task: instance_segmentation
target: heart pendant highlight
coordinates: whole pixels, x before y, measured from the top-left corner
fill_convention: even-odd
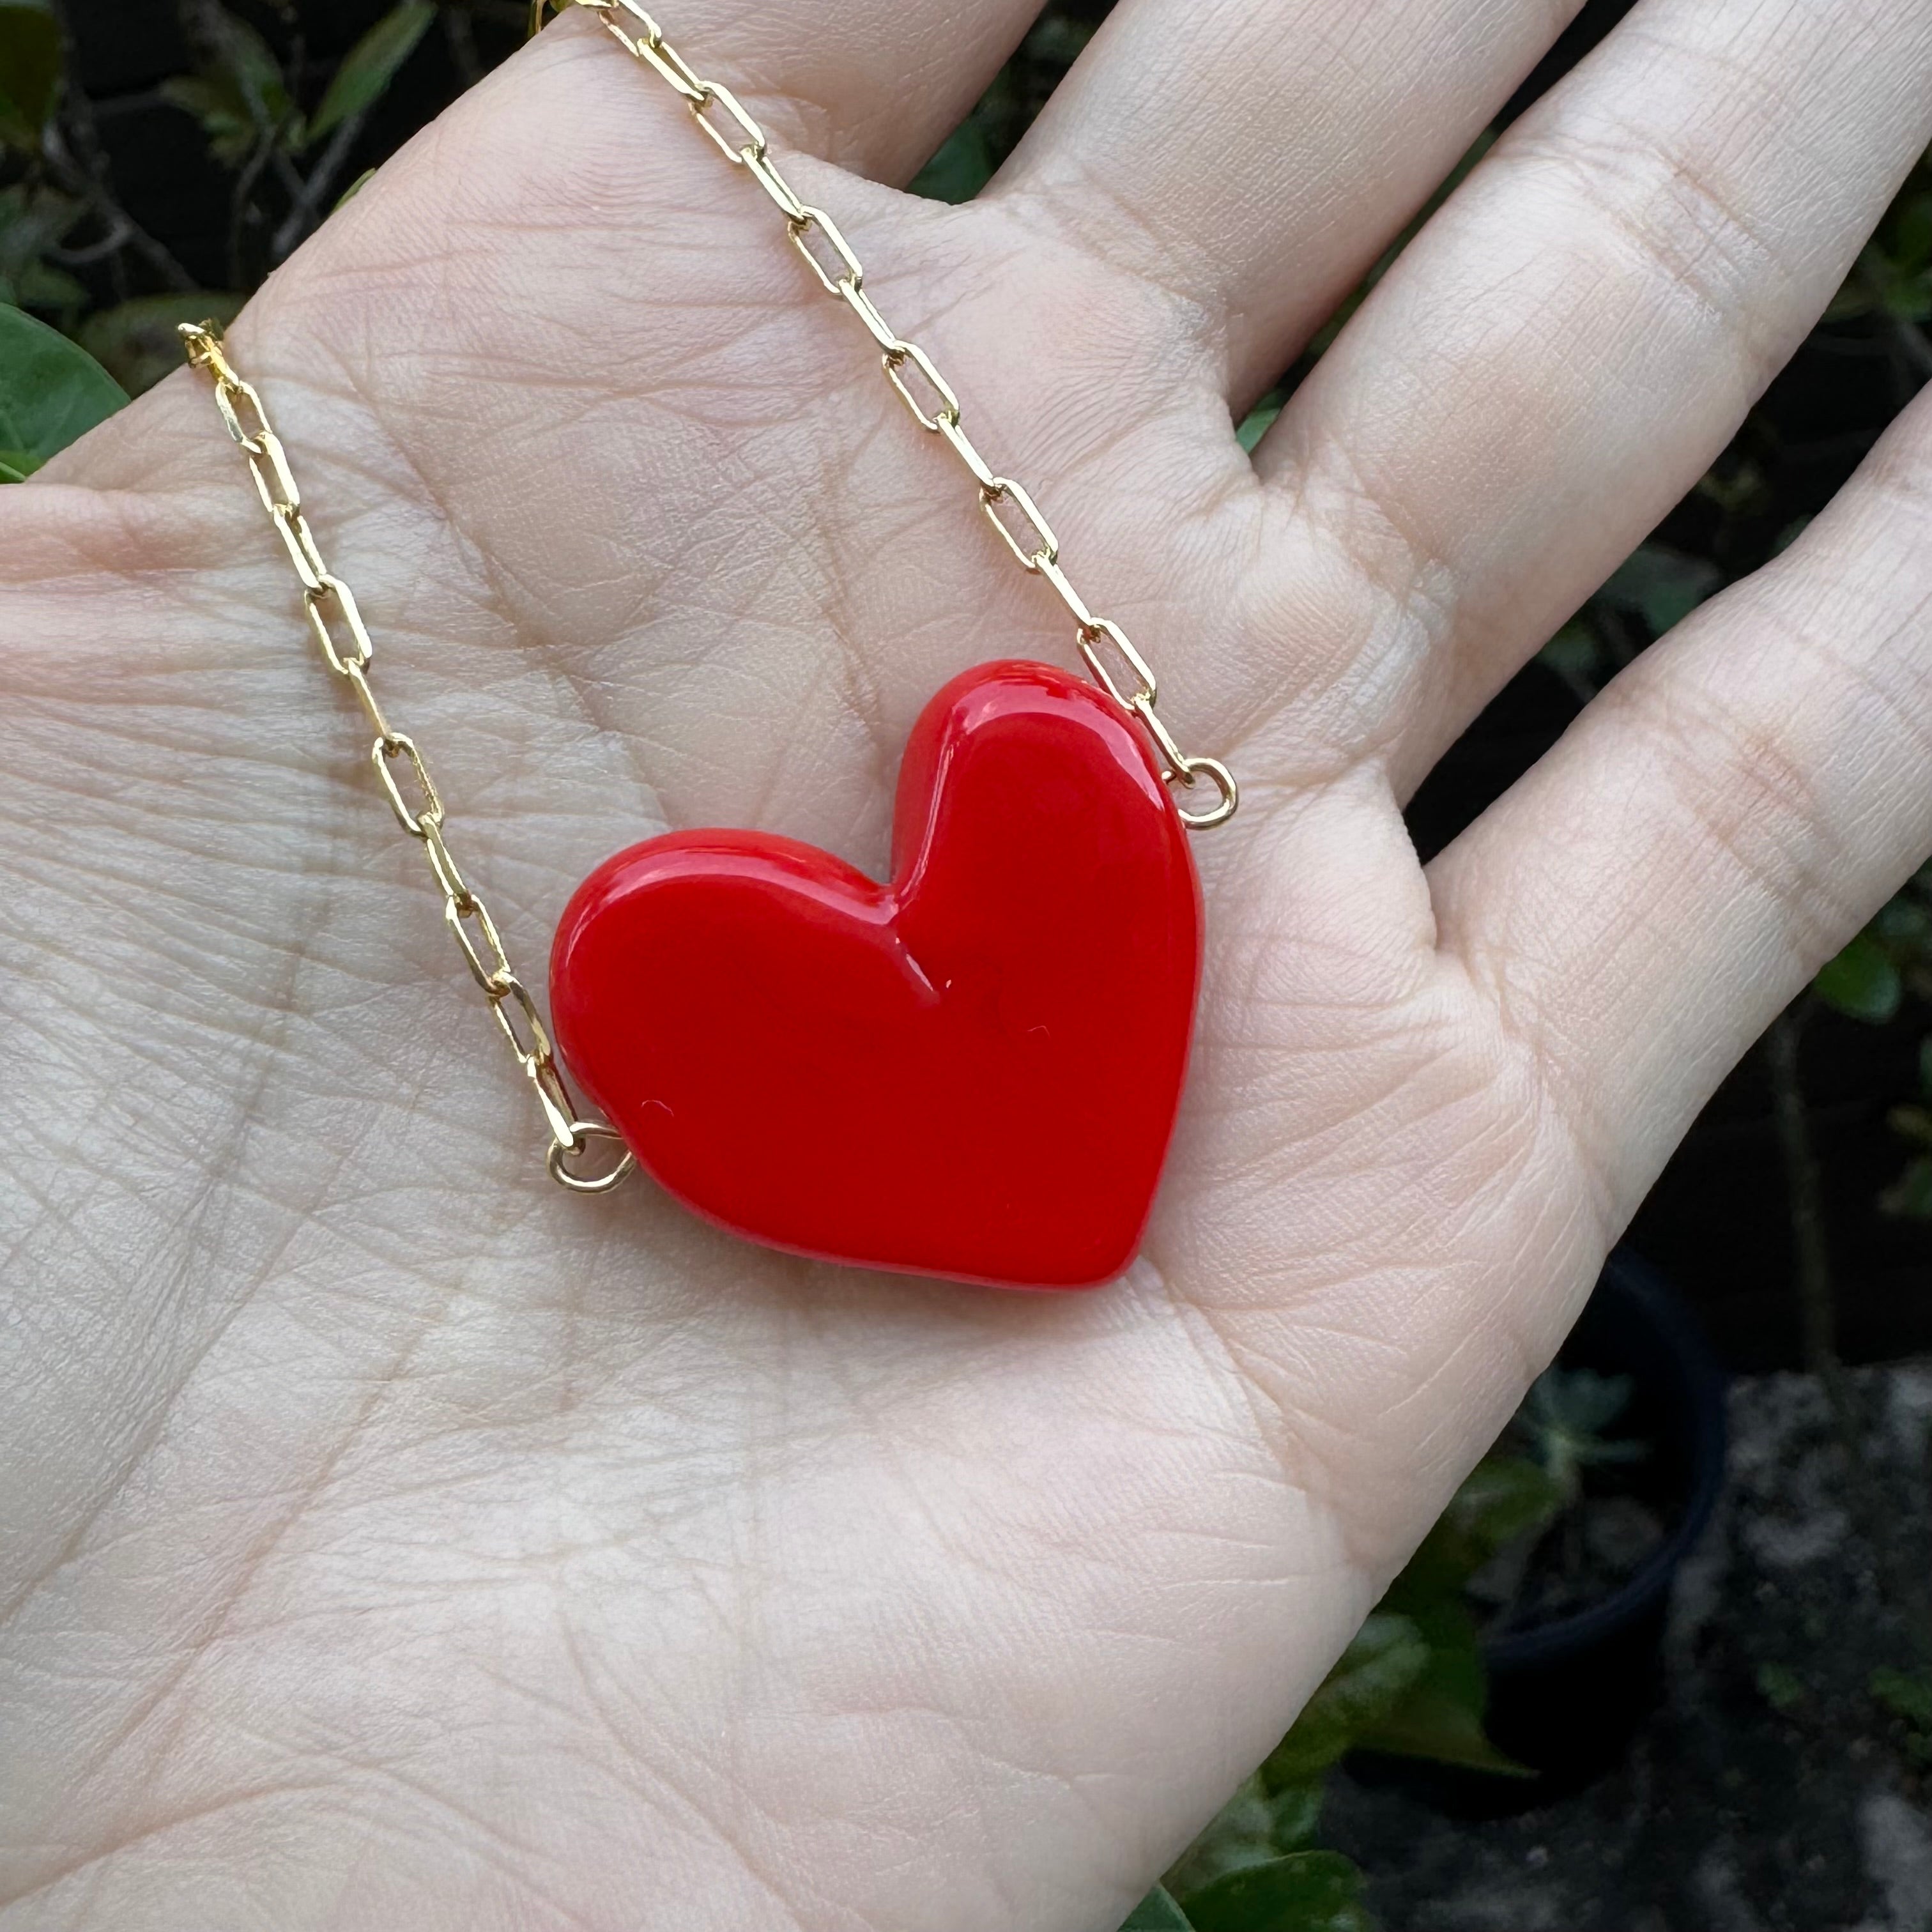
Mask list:
[[[1009,662],[978,668],[948,684],[926,707],[910,736],[897,790],[891,883],[883,886],[822,850],[754,831],[694,831],[653,838],[607,861],[578,890],[562,919],[553,952],[550,992],[557,1039],[569,1069],[660,1185],[695,1212],[740,1237],[816,1258],[1005,1286],[1095,1287],[1119,1274],[1138,1250],[1172,1133],[1186,1064],[1199,973],[1202,914],[1186,832],[1140,734],[1104,693],[1052,666]]]

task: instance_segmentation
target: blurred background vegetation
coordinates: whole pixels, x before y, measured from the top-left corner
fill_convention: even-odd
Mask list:
[[[177,322],[228,316],[389,154],[524,39],[523,0],[0,0],[0,482],[21,481],[50,455],[178,364]],[[1803,1368],[1820,1380],[1853,1460],[1860,1424],[1850,1365],[1932,1350],[1932,879],[1912,883],[1785,1016],[1709,1107],[1643,1209],[1631,1238],[1694,1305],[1733,1369]],[[1546,1588],[1578,1496],[1646,1453],[1622,1434],[1618,1378],[1553,1371],[1366,1627],[1299,1725],[1130,1923],[1141,1932],[1358,1932],[1369,1924],[1354,1866],[1318,1845],[1324,1778],[1347,1752],[1413,1756],[1508,1778],[1519,1770],[1484,1732],[1484,1588]],[[1821,324],[1706,477],[1492,705],[1420,791],[1409,819],[1424,856],[1444,844],[1543,752],[1600,686],[1700,602],[1788,544],[1932,372],[1932,174],[1916,172]],[[915,185],[944,200],[970,198],[1011,149],[1106,13],[1108,0],[1058,0]],[[1932,1763],[1932,1682],[1923,1651],[1907,1644],[1872,1688],[1884,1732],[1906,1760]],[[1593,0],[1465,162],[1617,22],[1630,0]],[[1250,447],[1344,320],[1346,308],[1240,429]],[[1789,1687],[1760,1672],[1762,1694],[1775,1702]]]

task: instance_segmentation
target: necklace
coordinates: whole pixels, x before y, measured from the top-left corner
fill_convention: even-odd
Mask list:
[[[636,0],[532,0],[533,33],[552,6],[579,5],[674,91],[725,160],[758,183],[817,281],[864,326],[899,401],[968,471],[982,513],[1022,570],[1045,580],[1066,605],[1090,683],[1048,664],[1004,662],[968,670],[937,694],[910,732],[896,789],[891,883],[882,886],[817,848],[749,830],[670,832],[617,854],[578,888],[560,921],[550,965],[554,1042],[488,908],[451,854],[445,804],[415,740],[391,724],[370,682],[374,646],[352,590],[326,565],[262,397],[235,369],[212,323],[181,329],[296,571],[308,622],[328,670],[350,686],[375,735],[370,758],[399,826],[424,850],[453,938],[544,1113],[551,1177],[578,1193],[608,1192],[639,1164],[688,1208],[737,1236],[815,1258],[1003,1286],[1094,1287],[1120,1274],[1138,1252],[1179,1107],[1200,974],[1202,907],[1186,834],[1226,822],[1238,806],[1236,781],[1218,759],[1184,754],[1158,712],[1156,675],[1121,628],[1090,610],[1064,572],[1054,532],[1024,486],[992,470],[964,430],[960,400],[924,350],[893,331],[866,290],[864,268],[828,213],[798,197],[771,158],[766,136],[727,88],[694,72]],[[568,1069],[608,1121],[581,1115],[559,1061]],[[1214,800],[1192,812],[1176,801],[1206,779]]]

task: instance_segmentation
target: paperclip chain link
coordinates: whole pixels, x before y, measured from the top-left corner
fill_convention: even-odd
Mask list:
[[[880,352],[883,370],[902,404],[924,431],[941,436],[973,477],[981,510],[1022,569],[1047,581],[1073,619],[1078,651],[1092,676],[1124,709],[1138,719],[1160,753],[1166,778],[1191,790],[1204,776],[1219,794],[1213,806],[1197,812],[1177,807],[1189,827],[1202,830],[1223,824],[1235,813],[1240,794],[1234,776],[1219,759],[1184,754],[1158,712],[1159,686],[1152,668],[1118,625],[1092,612],[1060,566],[1058,540],[1030,494],[1018,481],[994,472],[964,430],[960,398],[925,350],[892,328],[866,289],[866,268],[826,212],[802,200],[770,158],[766,134],[724,84],[704,79],[669,44],[657,21],[637,0],[532,0],[531,32],[539,30],[549,10],[576,5],[596,14],[613,38],[680,96],[698,125],[730,164],[748,172],[778,208],[790,241],[826,293],[849,307]]]
[[[261,502],[287,550],[302,590],[306,618],[329,670],[350,686],[374,734],[370,758],[398,825],[422,848],[444,901],[444,917],[476,982],[542,1106],[550,1137],[545,1162],[553,1179],[576,1192],[602,1193],[616,1186],[635,1165],[628,1150],[609,1168],[584,1173],[570,1165],[595,1142],[622,1145],[609,1125],[579,1117],[531,993],[514,970],[488,906],[464,879],[447,842],[447,808],[416,741],[391,724],[369,680],[374,646],[352,590],[326,566],[303,511],[301,494],[260,394],[236,371],[212,324],[185,325],[180,330],[190,362],[212,378],[217,406],[230,435],[246,457]]]

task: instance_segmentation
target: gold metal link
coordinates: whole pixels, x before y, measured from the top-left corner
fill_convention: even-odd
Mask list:
[[[209,374],[220,388],[233,387],[240,380],[226,357],[224,344],[212,324],[182,325],[178,330],[190,368]]]
[[[690,103],[690,110],[698,124],[733,166],[747,166],[754,158],[762,159],[766,151],[766,140],[760,125],[748,115],[728,88],[716,82],[702,82],[703,98]],[[722,106],[746,140],[736,146],[724,130],[710,117],[710,109],[714,103]]]
[[[939,431],[967,467],[982,491],[992,488],[996,480],[994,473],[957,420],[951,422],[942,419],[939,424]]]
[[[530,1080],[551,1135],[554,1146],[581,1147],[581,1137],[568,1094],[552,1056],[548,1051],[523,1058],[524,1070]]]
[[[350,587],[339,578],[324,573],[320,589],[304,590],[304,608],[312,630],[331,669],[338,675],[346,676],[352,664],[364,670],[373,659],[374,646]],[[326,611],[332,603],[335,608],[355,648],[350,652],[343,650],[332,636]]]
[[[836,292],[865,326],[885,358],[889,370],[904,346],[897,334],[875,305],[870,295],[855,284],[842,283]]]
[[[345,666],[345,676],[350,685],[374,731],[380,739],[388,740],[395,735],[381,708],[368,678],[365,667],[351,662]]]
[[[1136,700],[1131,707],[1153,740],[1164,761],[1167,775],[1191,786],[1194,780],[1188,769],[1191,762],[1183,752],[1156,712],[1151,700],[1144,695]]]
[[[652,67],[695,110],[701,107],[707,96],[706,86],[661,36],[656,40],[641,39],[632,44],[634,56]]]
[[[603,10],[621,10],[638,22],[643,29],[645,40],[652,46],[662,46],[664,38],[663,32],[652,16],[634,0],[609,0],[609,8]]]
[[[585,1176],[572,1173],[566,1164],[566,1159],[580,1155],[592,1143],[613,1144],[620,1150],[624,1149],[621,1136],[605,1124],[578,1120],[572,1123],[575,1137],[574,1144],[568,1145],[554,1140],[548,1152],[547,1165],[552,1179],[572,1192],[598,1196],[610,1191],[626,1178],[635,1162],[628,1150],[622,1151],[615,1166],[605,1172]]]
[[[807,208],[765,152],[745,157],[745,165],[778,208],[789,224],[799,224],[805,221]]]
[[[489,989],[489,1000],[499,1025],[526,1072],[534,1060],[550,1061],[554,1057],[552,1047],[532,995],[519,977],[511,973]]]
[[[320,592],[326,590],[330,573],[316,546],[306,520],[300,509],[277,507],[271,510],[272,520],[289,552],[290,560],[306,592]]]
[[[1150,708],[1158,702],[1158,687],[1154,671],[1119,626],[1108,620],[1097,618],[1084,628],[1078,640],[1081,654],[1094,678],[1121,706],[1137,712],[1143,703]],[[1124,688],[1096,648],[1102,639],[1111,644],[1130,668],[1139,688],[1130,693]]]
[[[273,517],[279,513],[299,512],[302,501],[300,492],[289,469],[284,447],[273,430],[263,428],[255,440],[255,448],[246,449],[250,470],[265,509]]]
[[[600,0],[578,0],[586,10],[598,12],[602,26],[625,51],[634,58],[641,58],[643,43],[628,33],[614,16],[614,0],[610,7],[600,4]]]
[[[261,452],[260,436],[268,430],[267,420],[260,396],[251,386],[235,377],[231,369],[224,376],[218,376],[215,395],[218,406],[232,439],[252,457]],[[255,419],[256,427],[252,430],[244,425],[236,406],[237,398],[244,403]]]
[[[419,839],[425,837],[425,821],[440,823],[444,814],[442,803],[417,746],[406,734],[393,732],[375,740],[371,757],[397,820],[406,833]],[[423,797],[423,803],[413,811],[404,798],[394,766],[398,756],[406,760]]]
[[[1057,562],[1059,553],[1058,539],[1025,488],[1009,478],[997,477],[980,491],[980,505],[984,514],[1024,569],[1037,574],[1044,564]],[[1009,501],[1017,506],[1039,541],[1033,550],[1026,549],[999,512],[999,506]]]
[[[448,848],[441,820],[428,822],[423,842],[425,854],[446,899],[446,916],[459,920],[482,904],[470,889]]]
[[[1219,795],[1216,803],[1204,812],[1190,812],[1176,801],[1177,814],[1191,830],[1210,829],[1232,817],[1238,804],[1238,786],[1226,766],[1213,758],[1191,758],[1183,752],[1156,712],[1150,694],[1142,693],[1130,707],[1154,742],[1164,762],[1163,779],[1170,784],[1177,783],[1191,792],[1204,772],[1213,782]]]
[[[921,428],[936,434],[949,424],[956,428],[960,421],[961,408],[958,398],[923,350],[914,342],[900,341],[884,353],[885,370],[898,394]],[[929,416],[905,382],[902,370],[909,363],[935,392],[939,406]]]
[[[1040,562],[1038,571],[1054,589],[1075,619],[1077,634],[1083,637],[1096,622],[1089,608],[1057,562],[1049,560]]]
[[[497,929],[484,901],[466,890],[466,905],[446,889],[445,918],[480,989],[494,998],[502,987],[516,976]],[[475,922],[490,956],[487,962],[466,930],[470,922]]]
[[[801,219],[790,223],[788,231],[793,245],[811,268],[828,295],[842,297],[848,286],[855,292],[863,289],[864,267],[831,218],[823,209],[808,205]],[[836,276],[830,272],[809,245],[809,236],[815,232],[822,235],[834,251],[842,273]]]
[[[350,684],[375,735],[371,758],[400,826],[422,844],[444,899],[445,917],[489,1006],[536,1090],[550,1134],[545,1166],[560,1184],[575,1192],[607,1192],[631,1172],[635,1161],[612,1127],[579,1117],[533,1000],[516,974],[492,916],[458,869],[445,838],[446,808],[415,742],[386,719],[368,680],[374,646],[352,589],[326,568],[303,514],[299,490],[259,394],[234,372],[213,323],[185,326],[179,331],[189,363],[209,376],[224,426],[244,453],[257,490],[285,546],[302,590],[304,613],[329,669]],[[611,1161],[583,1173],[566,1164],[584,1156],[594,1142],[619,1150]],[[630,0],[577,0],[605,14],[620,8],[656,34],[655,22]],[[398,765],[407,767],[421,801],[412,808],[400,782]]]
[[[1184,784],[1192,786],[1200,775],[1206,775],[1215,785],[1220,795],[1216,804],[1204,812],[1191,812],[1178,803],[1176,809],[1183,823],[1191,830],[1209,830],[1227,822],[1238,808],[1240,796],[1238,784],[1227,766],[1217,758],[1203,755],[1183,760],[1175,774]]]

